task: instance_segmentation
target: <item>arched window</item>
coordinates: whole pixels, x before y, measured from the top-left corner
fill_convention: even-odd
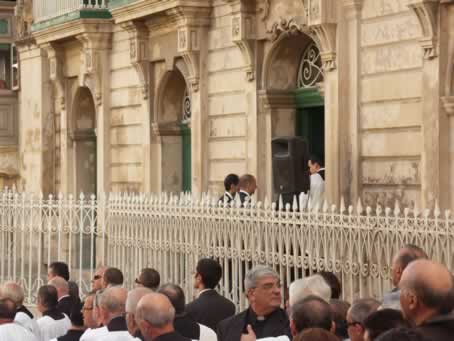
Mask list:
[[[300,65],[298,73],[298,82],[297,84],[298,88],[310,88],[314,87],[319,83],[323,81],[324,77],[320,52],[318,48],[315,43],[311,43],[306,49],[303,54]]]

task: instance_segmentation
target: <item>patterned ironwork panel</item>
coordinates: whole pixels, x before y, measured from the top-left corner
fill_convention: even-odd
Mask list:
[[[320,52],[318,48],[315,43],[311,43],[307,48],[303,54],[299,69],[298,78],[298,82],[297,84],[298,88],[310,88],[315,86],[319,83],[323,81],[324,75],[322,66],[322,62]]]

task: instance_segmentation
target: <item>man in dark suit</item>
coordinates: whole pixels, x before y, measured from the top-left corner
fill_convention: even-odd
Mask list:
[[[73,304],[72,310],[70,316],[71,323],[71,327],[68,331],[66,335],[57,338],[57,341],[79,341],[85,330],[83,316],[81,310],[81,303]]]
[[[232,317],[226,319],[219,323],[217,330],[218,332],[218,341],[240,341],[242,334],[248,334],[248,329],[254,333],[257,339],[268,337],[274,337],[286,335],[290,339],[292,339],[290,328],[289,320],[286,312],[280,308],[281,302],[281,292],[279,278],[278,274],[271,268],[264,266],[257,266],[249,271],[246,275],[245,282],[245,286],[248,299],[250,305],[248,309]]]
[[[58,296],[58,301],[57,310],[62,313],[69,317],[71,313],[72,308],[75,303],[73,299],[69,294],[69,286],[67,281],[63,277],[56,276],[51,279],[48,283],[56,288]]]
[[[137,306],[136,313],[136,321],[143,336],[146,341],[190,341],[191,339],[182,336],[175,331],[173,324],[175,315],[175,311],[169,299],[165,295],[157,293],[152,293],[142,297]]]
[[[220,197],[219,201],[222,204],[226,203],[229,204],[234,200],[237,193],[239,189],[239,179],[238,175],[234,174],[230,174],[228,175],[227,175],[224,181],[225,193]]]
[[[256,178],[252,175],[250,174],[246,174],[242,176],[241,177],[239,182],[240,190],[239,192],[240,200],[243,206],[251,201],[251,197],[255,192],[257,188],[257,183]]]
[[[235,305],[229,300],[220,295],[215,289],[219,282],[222,276],[222,267],[217,261],[210,259],[200,259],[197,265],[194,283],[194,287],[199,291],[198,296],[195,300],[186,306],[186,310],[191,317],[197,322],[215,330],[219,322],[235,314]]]

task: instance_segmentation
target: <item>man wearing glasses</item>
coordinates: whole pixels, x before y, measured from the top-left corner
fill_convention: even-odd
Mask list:
[[[218,328],[218,341],[240,341],[242,334],[247,334],[253,331],[257,339],[268,337],[276,337],[285,335],[290,339],[292,339],[288,317],[285,311],[280,308],[282,302],[281,293],[281,288],[278,274],[270,267],[259,265],[249,271],[246,275],[244,283],[248,299],[250,305],[248,309],[232,317],[226,319],[219,323]]]
[[[107,266],[101,266],[96,269],[95,273],[91,282],[92,288],[92,292],[94,293],[102,289],[102,279],[105,272],[108,268]]]

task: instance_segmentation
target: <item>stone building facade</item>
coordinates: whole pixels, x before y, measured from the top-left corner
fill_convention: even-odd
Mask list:
[[[431,207],[438,198],[441,207],[454,207],[454,5],[452,0],[113,0],[67,0],[51,8],[46,0],[21,0],[18,5],[17,22],[21,30],[17,44],[20,58],[19,121],[19,186],[26,190],[65,193],[113,191],[221,191],[223,177],[230,172],[255,174],[258,179],[258,198],[273,195],[271,142],[274,137],[303,135],[325,161],[327,198],[338,204],[342,196],[350,203],[361,197],[366,204],[380,203],[393,206],[396,199],[408,206]]]

